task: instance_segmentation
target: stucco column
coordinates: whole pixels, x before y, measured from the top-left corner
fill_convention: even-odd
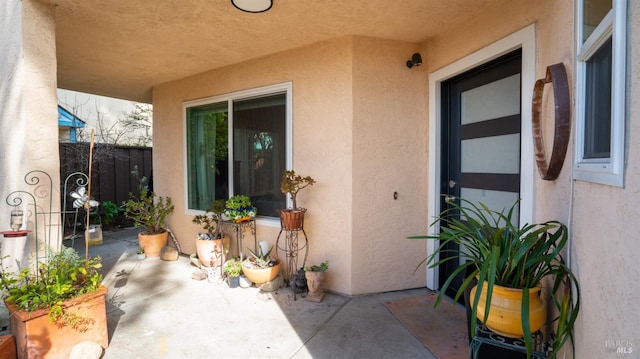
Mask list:
[[[0,145],[0,230],[9,230],[9,213],[12,208],[6,202],[7,195],[16,190],[23,190],[33,193],[41,189],[49,191],[49,184],[43,187],[25,184],[25,176],[29,171],[38,170],[46,172],[51,178],[53,191],[51,205],[48,198],[44,200],[38,198],[38,205],[42,207],[41,211],[59,212],[60,204],[59,186],[60,188],[57,117],[57,67],[55,37],[54,7],[32,0],[4,0],[0,6],[0,131],[2,138]],[[53,225],[52,230],[41,224],[38,228],[38,237],[56,247],[60,240],[58,233],[59,215],[55,214],[47,224]]]

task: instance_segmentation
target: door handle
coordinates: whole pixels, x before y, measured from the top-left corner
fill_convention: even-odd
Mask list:
[[[445,196],[445,201],[446,203],[450,203],[454,202],[456,197],[454,196],[449,195]]]

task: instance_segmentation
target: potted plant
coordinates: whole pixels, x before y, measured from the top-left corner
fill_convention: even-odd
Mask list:
[[[143,247],[139,247],[137,251],[136,252],[136,257],[138,260],[142,260],[146,258],[145,251]]]
[[[247,196],[241,195],[234,195],[226,201],[224,210],[222,214],[232,221],[238,223],[245,222],[250,220],[255,217],[257,213],[257,209],[252,206],[251,200]]]
[[[326,273],[325,273],[329,266],[329,261],[324,261],[320,265],[316,265],[308,266],[304,268],[306,281],[308,289],[308,294],[306,298],[308,301],[317,302],[321,302],[324,296],[324,284],[326,277]]]
[[[297,196],[299,191],[309,186],[312,186],[316,182],[312,177],[308,176],[304,177],[300,175],[296,174],[294,170],[283,170],[280,188],[283,194],[287,194],[291,197],[293,208],[280,209],[281,224],[282,228],[289,230],[301,229],[303,226],[304,215],[307,210],[306,208],[299,208],[297,205]]]
[[[537,224],[528,224],[518,227],[512,221],[518,201],[505,213],[492,210],[482,203],[478,205],[461,198],[459,202],[451,202],[450,209],[443,211],[433,224],[440,223],[440,233],[429,236],[414,236],[409,238],[435,239],[439,241],[437,249],[426,260],[431,267],[436,267],[445,262],[464,263],[453,271],[443,284],[435,304],[439,304],[445,292],[456,276],[463,274],[464,278],[455,296],[456,301],[477,280],[477,284],[471,291],[470,298],[471,314],[471,328],[475,328],[477,319],[481,320],[490,329],[506,336],[523,337],[529,356],[532,350],[531,334],[544,325],[546,318],[546,308],[538,294],[543,286],[551,296],[551,301],[558,313],[556,330],[552,354],[552,358],[569,338],[573,338],[572,330],[578,314],[580,305],[580,289],[577,279],[561,255],[568,239],[567,227],[556,220]],[[519,315],[504,328],[500,320],[509,317],[513,314]],[[498,307],[494,303],[506,303],[516,306],[515,309]],[[459,251],[453,252],[447,248],[449,244],[459,245]],[[502,293],[516,299],[502,299]]]
[[[44,261],[35,264],[34,271],[29,267],[21,269],[19,273],[5,271],[0,258],[0,284],[4,301],[10,313],[10,327],[16,341],[19,358],[33,357],[68,357],[74,345],[84,341],[96,342],[104,348],[108,347],[108,337],[106,317],[105,296],[108,289],[101,284],[102,277],[98,270],[101,266],[101,260],[99,256],[90,259],[80,258],[74,248],[63,248],[55,254],[50,248]]]
[[[212,203],[212,208],[207,210],[204,214],[196,215],[191,222],[201,225],[206,232],[198,234],[196,238],[196,251],[199,262],[206,267],[220,266],[222,264],[223,254],[225,254],[229,244],[229,237],[220,232],[220,225],[221,217],[225,207],[225,200],[217,200]]]
[[[275,279],[279,272],[280,268],[280,264],[278,260],[270,256],[273,249],[273,246],[265,253],[260,247],[258,250],[260,254],[257,254],[249,248],[250,256],[242,264],[242,270],[245,276],[252,282],[258,285],[269,282]]]
[[[174,206],[170,197],[165,197],[157,196],[146,187],[146,178],[141,179],[140,193],[138,198],[131,193],[129,195],[130,199],[124,202],[125,212],[125,216],[133,220],[135,226],[141,226],[145,229],[138,234],[139,245],[145,249],[146,256],[150,257],[159,256],[162,249],[167,245],[168,233],[165,227],[166,217],[174,210]]]
[[[224,267],[224,272],[227,276],[229,288],[235,288],[239,286],[239,277],[242,272],[242,264],[239,260],[233,259],[228,260],[230,261],[225,262]]]

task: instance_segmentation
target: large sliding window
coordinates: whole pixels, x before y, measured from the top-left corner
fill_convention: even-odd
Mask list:
[[[228,166],[228,127],[228,111],[227,102],[222,102],[186,108],[186,140],[187,146],[186,151],[187,169],[188,209],[205,210],[210,208],[215,199],[226,199],[228,195],[228,179],[229,175]]]
[[[577,41],[578,45],[576,113],[576,155],[574,175],[576,179],[618,186],[623,186],[624,182],[625,123],[626,59],[626,46],[627,0],[577,0]]]
[[[187,185],[186,190],[188,210],[195,213],[211,208],[212,202],[217,199],[226,199],[233,195],[239,194],[248,196],[258,211],[258,217],[278,217],[278,209],[286,207],[286,198],[280,191],[280,181],[282,173],[291,162],[291,89],[290,84],[284,84],[184,103],[186,144],[185,156]]]

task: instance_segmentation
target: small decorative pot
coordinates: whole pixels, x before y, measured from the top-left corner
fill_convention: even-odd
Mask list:
[[[235,276],[237,277],[228,277],[228,284],[230,288],[237,288],[239,285],[239,276]]]
[[[144,260],[146,257],[145,253],[136,253],[136,258],[139,260]]]
[[[326,273],[323,271],[305,271],[305,277],[307,282],[308,292],[306,299],[313,302],[321,302],[324,296],[324,284],[326,277]]]

